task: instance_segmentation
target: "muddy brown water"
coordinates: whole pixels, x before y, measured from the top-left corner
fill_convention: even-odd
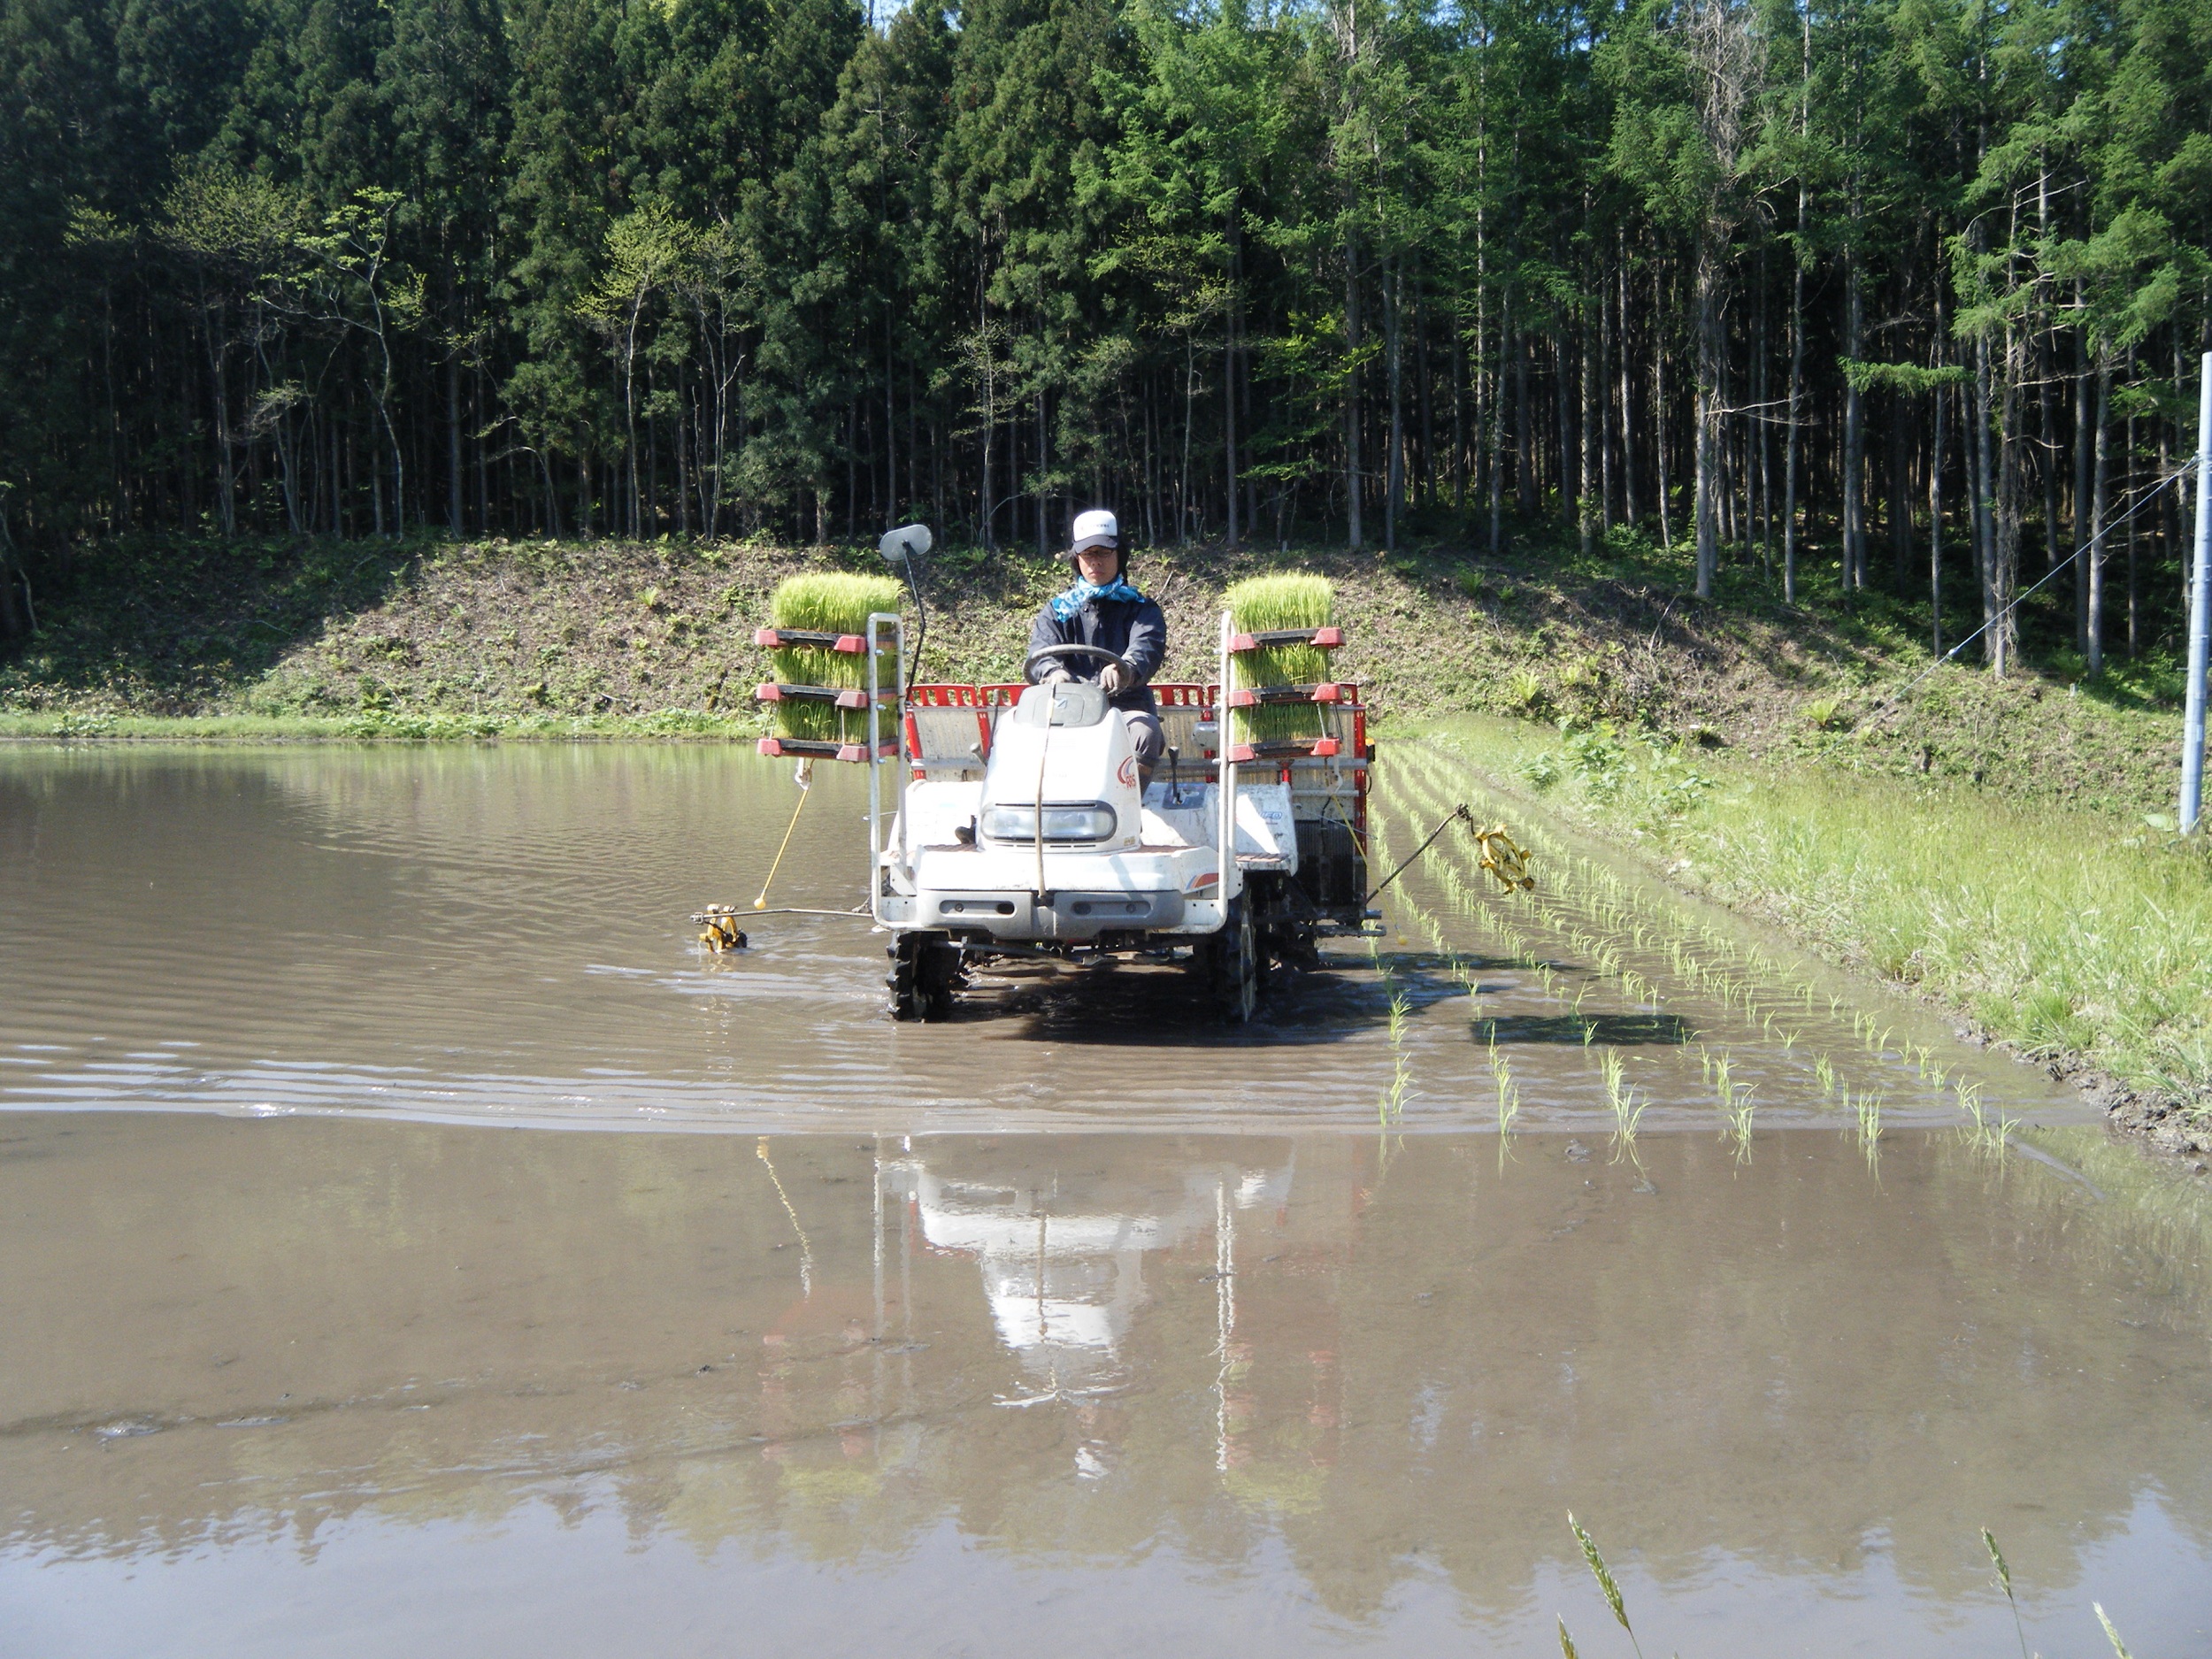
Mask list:
[[[1565,1527],[1572,1508],[1609,1556],[1649,1654],[2016,1653],[1978,1529],[1998,1534],[2036,1651],[2104,1652],[2093,1600],[2145,1657],[2212,1647],[2212,1285],[2194,1190],[2141,1164],[2032,1071],[1967,1048],[1916,1008],[1545,846],[1534,899],[1484,895],[1463,849],[1416,870],[1373,951],[1344,943],[1242,1033],[1213,1026],[1175,968],[991,975],[949,1025],[895,1028],[881,1013],[882,940],[827,918],[764,918],[742,956],[701,956],[683,917],[707,899],[750,902],[793,806],[785,771],[721,748],[0,751],[0,1649],[12,1655],[1303,1652],[1555,1653],[1562,1615],[1586,1655],[1628,1651]],[[849,772],[817,783],[775,896],[795,905],[853,902],[865,795]],[[1416,748],[1382,778],[1384,840],[1402,856],[1456,780]],[[1516,1111],[1499,1133],[1500,1062]]]

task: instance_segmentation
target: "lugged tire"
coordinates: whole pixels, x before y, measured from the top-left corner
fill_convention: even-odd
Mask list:
[[[967,981],[967,970],[961,951],[941,934],[913,932],[902,933],[886,951],[893,964],[886,978],[894,1020],[937,1022],[950,1018],[957,992]]]
[[[1254,1017],[1260,999],[1263,965],[1258,937],[1248,907],[1242,898],[1232,901],[1230,914],[1221,931],[1208,940],[1205,958],[1211,990],[1222,1018],[1230,1025],[1242,1025]]]

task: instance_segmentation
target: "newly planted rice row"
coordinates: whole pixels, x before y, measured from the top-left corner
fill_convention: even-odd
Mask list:
[[[1808,1031],[1780,1018],[1786,1008],[1817,1012],[1813,982],[1791,975],[1786,990],[1773,983],[1787,972],[1780,962],[1632,887],[1615,872],[1571,852],[1538,824],[1516,824],[1515,834],[1533,850],[1547,853],[1547,886],[1536,895],[1500,891],[1478,867],[1482,845],[1465,824],[1455,824],[1437,844],[1426,873],[1460,913],[1509,947],[1514,961],[1536,974],[1546,993],[1563,1002],[1558,988],[1564,976],[1538,956],[1527,933],[1505,918],[1510,911],[1571,943],[1597,975],[1616,982],[1634,1004],[1663,1004],[1663,988],[1625,962],[1620,939],[1633,939],[1638,949],[1665,956],[1677,978],[1732,1007],[1740,1005],[1747,1023],[1788,1052]],[[1410,744],[1397,749],[1378,787],[1379,818],[1397,810],[1422,826],[1445,817],[1459,799],[1488,794],[1431,749]],[[1939,1089],[1947,1079],[1925,1047],[1890,1048],[1891,1028],[1831,997],[1829,1014],[1847,1013],[1854,1033],[1871,1057],[1905,1061]],[[1726,1135],[1747,1149],[1756,1110],[1747,1084],[1718,1090]],[[1455,977],[1471,986],[1472,975],[1450,945],[1439,918],[1408,895],[1400,897],[1414,925],[1443,953]],[[2001,1144],[2008,1123],[1993,1134],[1962,1094],[1956,1103],[1973,1120],[1970,1133]],[[1813,1063],[1824,1099],[1838,1091],[1833,1061],[1824,1052]],[[1872,1135],[1878,1135],[1880,1094],[1842,1090],[1842,1103],[1861,1106],[1871,1097]],[[1572,1004],[1578,1016],[1591,986],[1578,986]],[[1860,1110],[1863,1138],[1869,1118]]]

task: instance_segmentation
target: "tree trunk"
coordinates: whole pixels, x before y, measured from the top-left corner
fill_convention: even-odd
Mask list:
[[[1405,478],[1405,444],[1402,373],[1402,262],[1394,256],[1386,262],[1383,274],[1388,408],[1387,449],[1386,460],[1385,549],[1395,552],[1397,526],[1402,514]]]
[[[1632,377],[1628,296],[1628,265],[1624,232],[1620,235],[1617,280],[1618,321],[1617,352],[1624,521],[1632,528],[1640,520],[1637,510],[1634,430],[1632,418]]]
[[[1700,239],[1695,265],[1694,311],[1697,341],[1695,492],[1695,593],[1700,599],[1711,599],[1717,561],[1717,522],[1722,415],[1719,406],[1722,350],[1720,303],[1722,248],[1718,228],[1709,224]]]
[[[2007,328],[2004,344],[2004,374],[2001,407],[1996,541],[1992,569],[1992,593],[1994,612],[1993,669],[2001,679],[2009,671],[2017,654],[2018,629],[2013,602],[2016,592],[2028,492],[2028,448],[2022,432],[2025,386],[2028,376],[2028,338],[2025,329],[2016,325]]]
[[[1671,549],[1670,491],[1671,480],[1667,443],[1668,410],[1665,373],[1666,341],[1663,330],[1655,325],[1653,330],[1654,418],[1653,422],[1657,504],[1663,547]],[[1664,316],[1663,285],[1658,265],[1655,262],[1653,278],[1655,319]]]
[[[1596,400],[1597,368],[1593,346],[1591,321],[1586,305],[1583,308],[1580,347],[1578,488],[1577,504],[1577,518],[1579,544],[1585,557],[1592,552],[1597,525],[1597,503],[1593,498],[1593,482],[1602,474],[1596,464],[1596,448],[1601,442],[1601,432],[1594,418]]]
[[[1515,382],[1515,437],[1518,508],[1525,516],[1535,511],[1536,487],[1532,426],[1529,417],[1528,372],[1530,348],[1527,334],[1524,331],[1511,337]]]
[[[1864,587],[1865,560],[1863,514],[1864,468],[1863,395],[1854,376],[1847,376],[1844,407],[1842,502],[1842,580],[1847,595]],[[1863,280],[1857,251],[1855,246],[1846,253],[1846,319],[1843,346],[1845,357],[1855,365],[1861,359],[1863,315]]]
[[[458,538],[464,532],[463,494],[464,470],[461,433],[461,409],[459,349],[456,347],[449,349],[446,363],[447,441],[449,475],[448,507],[449,530]],[[451,305],[451,291],[449,286],[449,304]]]
[[[1929,591],[1931,611],[1931,652],[1939,659],[1942,654],[1941,586],[1942,487],[1946,437],[1945,427],[1946,390],[1939,384],[1932,393],[1932,438],[1929,473],[1929,499],[1931,517],[1929,551]]]
[[[1889,441],[1890,477],[1888,496],[1893,572],[1893,591],[1901,598],[1909,595],[1913,548],[1910,467],[1911,419],[1903,395],[1892,393]]]
[[[1496,364],[1489,379],[1491,390],[1485,452],[1489,511],[1488,549],[1494,559],[1501,551],[1503,472],[1503,460],[1499,441],[1506,396],[1505,373],[1510,346],[1510,290],[1502,291]]]
[[[1561,514],[1569,524],[1577,521],[1581,480],[1575,444],[1571,386],[1574,367],[1567,327],[1563,321],[1555,324],[1551,334],[1554,359],[1554,393],[1557,454],[1557,485]]]
[[[1807,192],[1801,184],[1798,200],[1798,241],[1793,250],[1793,289],[1790,324],[1790,372],[1785,453],[1782,564],[1784,603],[1794,605],[1797,596],[1797,501],[1801,447],[1801,409],[1803,388],[1804,315],[1803,239],[1806,227]]]
[[[1348,546],[1356,552],[1363,548],[1361,429],[1362,420],[1358,360],[1362,342],[1358,287],[1357,242],[1355,234],[1348,231],[1345,250],[1346,268],[1345,290],[1347,349],[1351,365],[1347,375],[1344,397]]]
[[[2083,649],[2087,674],[2093,678],[2103,671],[2102,619],[2104,551],[2102,542],[2108,511],[2108,442],[2110,369],[2109,360],[2101,351],[2097,376],[2095,411],[2091,426],[2093,459],[2088,535],[2081,540],[2086,570],[2083,626]]]
[[[2076,356],[2075,396],[2075,457],[2072,513],[2076,650],[2086,658],[2089,652],[2091,582],[2088,549],[2090,533],[2085,517],[2091,499],[2093,443],[2090,373],[2086,327],[2078,327],[2075,332]],[[2082,286],[2076,282],[2076,307],[2083,305]]]
[[[16,588],[18,580],[13,539],[6,519],[5,497],[0,497],[0,641],[12,641],[26,631],[17,603]]]
[[[1987,334],[1977,335],[1971,442],[1975,570],[1985,631],[1995,621],[1993,587],[1993,543],[1992,525],[1993,491],[1990,422],[1992,387]],[[1994,641],[1987,632],[1983,633],[1983,657],[1993,664]]]

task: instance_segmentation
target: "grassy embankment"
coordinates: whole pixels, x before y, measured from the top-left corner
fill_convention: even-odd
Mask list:
[[[2188,1143],[2193,1110],[2212,1092],[2212,899],[2204,859],[2144,821],[2170,805],[2178,758],[2176,674],[2162,659],[2085,680],[2062,651],[2002,684],[1965,667],[1943,667],[1900,703],[1890,699],[1928,663],[1916,609],[1864,595],[1847,611],[1831,594],[1789,611],[1745,572],[1709,606],[1689,598],[1686,559],[1624,538],[1586,560],[1548,544],[1492,561],[1447,541],[1389,557],[1332,550],[1147,552],[1133,573],[1168,611],[1176,647],[1166,678],[1209,678],[1217,595],[1232,580],[1294,567],[1328,575],[1349,641],[1334,671],[1364,683],[1388,730],[1470,713],[1510,718],[1447,734],[1471,764],[1647,850],[1678,880],[1773,918],[1824,952],[1913,984],[2032,1055],[2110,1073],[2143,1094],[2129,1109]],[[299,542],[111,547],[84,556],[67,584],[42,596],[41,634],[0,669],[0,735],[232,738],[748,736],[766,727],[749,693],[772,669],[749,641],[778,580],[802,569],[882,570],[869,552],[760,547],[426,541],[399,545]],[[999,680],[1017,672],[1027,619],[1065,568],[1017,553],[949,549],[932,561],[927,678]]]
[[[1563,733],[1517,721],[1455,721],[1439,726],[1436,741],[1482,772],[1576,820],[1635,845],[1674,883],[1774,922],[1824,955],[1906,984],[1969,1017],[1981,1032],[2082,1082],[2123,1118],[2192,1155],[2212,1142],[2204,1105],[2212,1096],[2212,853],[2111,813],[2005,798],[1984,788],[1706,754],[1599,727]]]

